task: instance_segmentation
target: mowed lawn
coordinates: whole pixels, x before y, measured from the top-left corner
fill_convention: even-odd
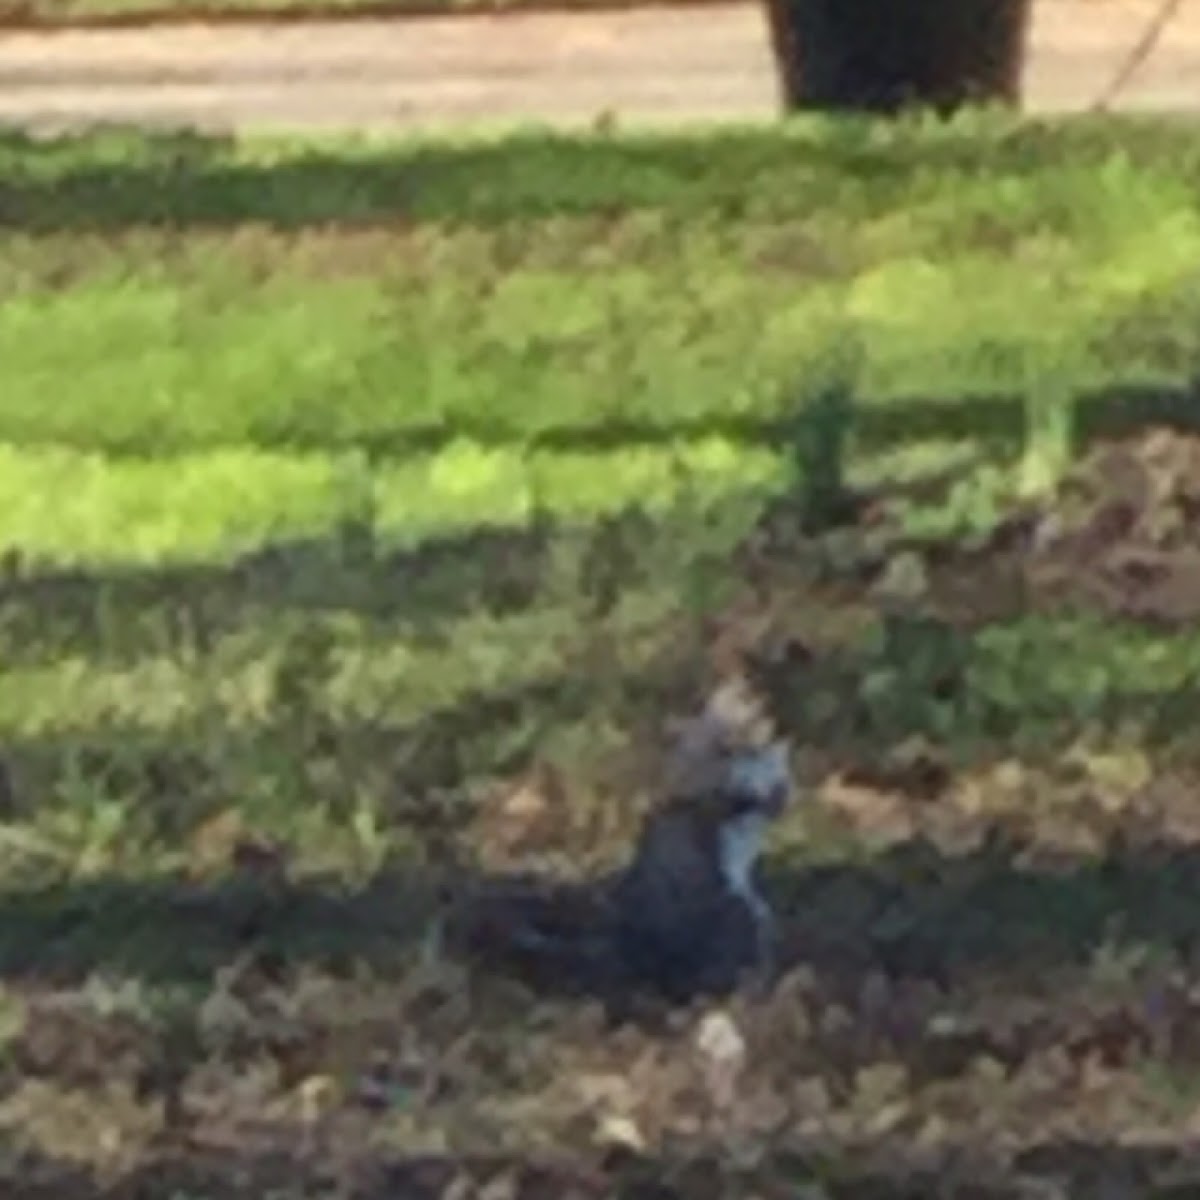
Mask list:
[[[1186,814],[1200,643],[1191,625],[1002,598],[988,537],[1017,507],[1041,504],[1097,442],[1165,423],[1194,432],[1200,338],[1200,144],[1189,129],[1107,118],[1043,124],[972,115],[942,123],[803,122],[701,136],[521,136],[464,142],[232,139],[111,133],[53,141],[0,137],[0,867],[0,999],[17,1013],[0,1034],[19,1066],[0,1129],[49,1167],[66,1160],[126,1173],[147,1149],[158,1093],[74,1069],[90,1038],[135,1024],[139,1071],[191,1082],[195,1127],[246,1149],[262,1114],[293,1133],[328,1103],[344,1153],[570,1145],[602,1117],[563,1082],[623,1075],[626,1051],[551,1006],[539,1025],[509,993],[496,1013],[427,1007],[439,984],[424,901],[370,883],[445,862],[495,866],[494,800],[519,781],[558,779],[566,799],[537,862],[578,871],[610,859],[628,836],[648,753],[670,715],[695,702],[715,642],[738,621],[799,636],[816,655],[782,690],[812,798],[788,821],[775,867],[812,937],[844,927],[953,989],[964,1022],[992,1002],[1124,1005],[1147,969],[1175,985],[1194,922],[1166,874],[1138,861],[1111,872],[956,856],[999,812],[1047,851],[1086,857],[1096,804],[1106,838],[1150,776],[1176,771]],[[856,1035],[853,1065],[820,1057],[861,1014],[825,992],[811,1001],[843,1015],[804,1034],[781,1006],[782,1060],[844,1148],[859,1139],[961,1138],[967,1096],[1003,1096],[994,1120],[1015,1138],[1024,1112],[1085,1114],[1104,1135],[1138,1127],[1120,1106],[1089,1108],[1092,1084],[994,1076],[995,1046],[922,1083],[900,1047]],[[350,1111],[372,1038],[398,1040],[394,985],[452,1082],[411,1109],[407,1083],[363,1125]],[[1196,1078],[1157,1043],[1148,1060],[1119,1065],[1121,1102],[1184,1124]],[[291,1016],[250,1016],[212,1050],[212,1002],[261,935],[279,961],[249,989]],[[66,996],[88,1030],[55,1066],[34,1055],[29,1013],[59,1012]],[[893,756],[939,759],[945,801],[914,810],[895,781]],[[248,856],[304,889],[262,910],[241,874]],[[220,1176],[174,1182],[177,1195],[241,1195]],[[648,1155],[672,1143],[672,1100],[659,1127],[642,1114]],[[76,1115],[113,1103],[109,1133]],[[881,601],[880,579],[908,597],[901,612]],[[836,504],[843,481],[862,503],[849,515]],[[1021,1026],[1015,1052],[1045,1064]]]
[[[662,506],[684,485],[707,492],[780,484],[788,453],[785,427],[855,354],[863,436],[873,450],[897,448],[931,432],[1020,439],[1022,422],[981,430],[967,399],[1003,400],[1046,386],[1084,400],[1107,390],[1173,386],[1190,377],[1197,345],[1198,155],[1188,137],[1142,125],[1079,124],[1017,133],[996,125],[874,131],[866,126],[800,125],[786,133],[734,133],[697,141],[528,138],[475,146],[142,140],[117,136],[66,144],[0,143],[0,190],[6,221],[0,434],[7,444],[0,541],[58,562],[187,560],[240,553],[270,535],[321,536],[369,503],[376,533],[401,539],[487,523],[521,526],[539,506],[588,518],[637,500]],[[66,476],[74,486],[46,510],[15,497],[47,494]],[[897,428],[897,411],[913,412],[919,428]]]
[[[911,506],[909,528],[927,538],[985,530],[1021,492],[1052,481],[1078,439],[1157,416],[1187,419],[1200,342],[1200,155],[1188,134],[1130,121],[1019,127],[973,117],[945,126],[812,123],[696,139],[522,138],[461,144],[200,139],[111,134],[71,141],[0,143],[0,203],[7,229],[0,273],[0,539],[13,580],[60,580],[8,592],[0,713],[12,731],[41,740],[107,724],[153,740],[228,726],[237,745],[270,735],[273,676],[286,641],[319,625],[325,644],[317,689],[343,722],[413,723],[471,696],[545,681],[597,636],[589,617],[597,555],[623,562],[610,604],[622,655],[650,656],[664,614],[708,610],[738,583],[719,563],[769,499],[803,486],[805,445],[830,435],[821,405],[840,389],[853,395],[850,480],[861,487],[960,466],[951,500]],[[553,727],[591,720],[553,694],[540,717],[513,721],[475,748],[479,729],[464,734],[437,780],[520,760]],[[249,789],[273,789],[255,749],[242,776],[232,751],[219,767]],[[112,853],[140,855],[139,839],[121,836]]]

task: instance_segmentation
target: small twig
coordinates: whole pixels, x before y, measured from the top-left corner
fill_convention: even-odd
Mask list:
[[[1103,112],[1123,89],[1135,73],[1149,58],[1157,47],[1166,28],[1182,6],[1182,0],[1163,0],[1162,5],[1152,17],[1147,26],[1106,88],[1093,103],[1092,111]]]

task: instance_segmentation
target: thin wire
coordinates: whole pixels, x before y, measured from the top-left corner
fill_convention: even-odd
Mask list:
[[[1165,0],[1153,17],[1108,85],[1093,103],[1091,111],[1102,112],[1115,99],[1140,67],[1148,60],[1157,47],[1166,28],[1182,6],[1183,0]]]

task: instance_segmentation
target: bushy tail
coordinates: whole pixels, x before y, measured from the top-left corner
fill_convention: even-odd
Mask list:
[[[526,881],[504,881],[487,885],[457,902],[447,922],[447,943],[455,952],[483,965],[560,991],[606,991],[620,982],[623,971],[612,920],[603,889],[554,887]]]

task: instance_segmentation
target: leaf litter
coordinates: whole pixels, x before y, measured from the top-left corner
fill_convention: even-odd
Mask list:
[[[1053,754],[1020,754],[972,729],[967,752],[935,724],[914,730],[902,706],[970,711],[972,669],[954,656],[954,636],[985,621],[1074,610],[1172,631],[1200,614],[1200,438],[1157,430],[1090,451],[1050,501],[1001,523],[981,545],[912,548],[897,527],[895,557],[839,576],[803,565],[822,553],[820,533],[755,535],[752,587],[708,633],[711,671],[750,661],[782,727],[794,737],[808,800],[770,860],[767,879],[784,927],[784,969],[772,993],[667,1015],[657,1026],[610,1028],[597,1005],[435,950],[379,961],[304,961],[263,943],[270,915],[247,932],[241,957],[197,990],[169,993],[152,981],[120,1002],[100,1003],[101,989],[32,977],[7,984],[0,1104],[8,1184],[27,1196],[456,1198],[671,1197],[1182,1197],[1200,1187],[1200,797],[1195,762],[1129,727],[1079,726]],[[475,864],[521,869],[591,835],[560,767],[537,766],[494,785],[494,803],[462,839]],[[201,837],[202,876],[226,865],[277,898],[296,885],[286,851],[227,820]],[[887,627],[929,662],[846,656],[846,645]],[[878,556],[887,507],[872,512],[872,554]]]

